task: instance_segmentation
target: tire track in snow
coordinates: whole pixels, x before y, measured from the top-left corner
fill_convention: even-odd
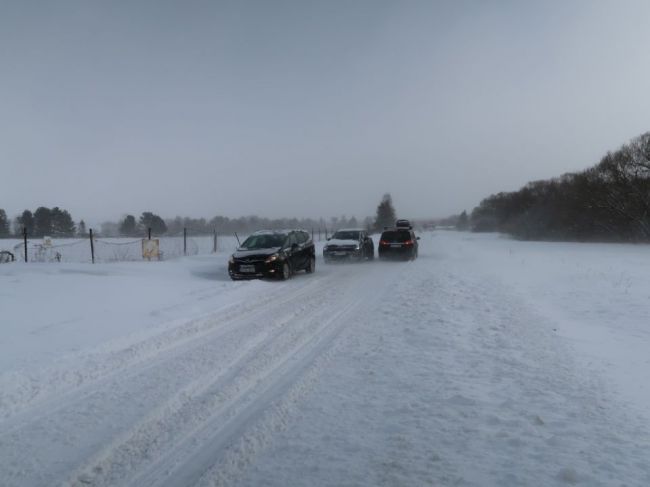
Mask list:
[[[334,326],[344,310],[330,311],[340,302],[352,309],[360,304],[353,290],[355,286],[370,287],[373,277],[354,276],[341,288],[331,285],[336,276],[326,274],[308,282],[290,281],[290,289],[284,286],[250,312],[233,320],[217,317],[218,325],[208,325],[210,331],[196,333],[188,339],[167,343],[168,347],[130,362],[115,373],[104,376],[64,395],[59,395],[12,419],[10,432],[3,427],[0,441],[0,468],[8,485],[58,485],[67,478],[75,485],[122,485],[136,472],[162,455],[176,456],[178,443],[191,446],[206,427],[237,417],[249,419],[267,406],[270,392],[261,397],[260,409],[244,409],[258,399],[259,390],[275,391],[280,395],[307,372],[303,369],[324,352],[344,325]],[[298,369],[289,367],[296,353],[307,354]],[[273,384],[293,371],[285,387],[263,385],[268,381]],[[227,423],[243,426],[246,420]],[[213,415],[216,410],[222,410],[217,419]],[[24,461],[26,451],[32,458]]]
[[[287,306],[293,300],[313,296],[307,301],[314,307],[319,306],[319,300],[313,297],[327,281],[320,284],[301,283],[306,287],[293,292],[282,289],[280,298],[275,292],[275,304],[269,308],[268,301],[264,301],[254,312],[225,323],[227,333],[218,329],[211,335],[202,335],[172,347],[146,361],[137,361],[119,372],[52,400],[35,411],[27,411],[9,425],[5,424],[0,435],[0,468],[8,485],[51,485],[50,478],[68,473],[91,452],[100,449],[113,438],[121,435],[123,430],[133,424],[138,416],[156,409],[155,401],[164,402],[167,396],[172,396],[187,388],[187,384],[200,383],[205,373],[214,376],[226,369],[228,364],[237,360],[239,354],[270,338],[271,333],[264,330],[268,319],[274,316],[280,325],[295,312],[294,306]],[[13,465],[20,465],[24,451],[34,456],[26,470],[18,471]],[[54,463],[49,472],[43,472],[39,460],[46,457]]]
[[[214,410],[238,402],[241,395],[256,387],[264,379],[267,369],[273,368],[276,361],[293,354],[294,348],[319,331],[313,326],[306,326],[302,329],[292,329],[294,315],[281,319],[273,325],[276,329],[272,334],[260,334],[246,352],[238,355],[224,372],[214,377],[207,374],[195,380],[194,383],[180,391],[144,417],[142,421],[134,427],[126,431],[125,435],[99,455],[92,463],[96,464],[92,471],[99,465],[104,474],[93,481],[94,485],[110,485],[121,484],[129,475],[129,467],[137,466],[138,462],[146,463],[158,450],[173,447],[173,455],[177,457],[176,446],[178,441],[177,437],[185,435],[184,429],[204,428],[203,421],[211,415]],[[167,445],[158,445],[160,437],[166,437]],[[158,444],[152,446],[152,440]],[[89,478],[87,474],[81,478]]]
[[[240,303],[232,304],[221,310],[223,316],[213,312],[205,316],[185,321],[174,320],[172,327],[147,338],[129,338],[127,344],[120,344],[116,350],[102,351],[93,354],[83,361],[83,368],[55,367],[54,372],[50,369],[16,379],[16,372],[1,380],[0,407],[5,420],[0,420],[4,433],[11,431],[25,420],[31,421],[40,414],[51,414],[54,410],[63,408],[95,390],[99,384],[117,379],[124,380],[138,371],[136,367],[140,365],[144,368],[155,365],[154,359],[164,359],[164,354],[172,354],[183,347],[192,346],[194,341],[227,334],[237,327],[253,323],[256,316],[266,314],[266,306],[287,304],[311,293],[311,288],[308,284],[289,294],[282,288],[273,292],[251,305],[247,304],[243,309],[239,309]]]
[[[220,464],[219,476],[228,476],[229,472],[223,471],[245,462],[254,451],[241,450],[232,457],[232,451],[226,450],[253,428],[257,431],[272,430],[274,427],[264,427],[256,422],[274,421],[273,417],[265,417],[265,413],[288,396],[291,389],[310,373],[310,368],[324,355],[348,323],[345,318],[353,316],[358,309],[367,304],[366,298],[360,302],[355,299],[349,301],[326,319],[318,333],[313,335],[279,359],[265,374],[259,381],[260,387],[247,389],[206,422],[191,432],[174,448],[130,482],[128,487],[145,486],[173,486],[196,485],[204,475],[214,469],[215,464]],[[257,436],[254,440],[248,439],[249,443],[261,443],[265,438]],[[227,463],[223,461],[227,455],[231,455]]]

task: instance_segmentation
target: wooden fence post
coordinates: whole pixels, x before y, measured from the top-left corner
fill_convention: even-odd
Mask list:
[[[27,238],[27,231],[26,227],[23,227],[24,250],[24,260],[26,264],[28,261],[28,257]]]
[[[93,265],[95,262],[94,247],[93,236],[93,232],[92,227],[90,230],[89,228],[89,233],[91,252],[91,258]]]

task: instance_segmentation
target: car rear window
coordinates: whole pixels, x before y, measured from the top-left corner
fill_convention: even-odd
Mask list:
[[[382,233],[381,240],[389,242],[404,242],[410,240],[411,238],[410,232],[406,231],[387,231]]]

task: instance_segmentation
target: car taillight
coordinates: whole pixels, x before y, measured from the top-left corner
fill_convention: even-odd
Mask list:
[[[414,244],[413,240],[408,240],[404,242],[405,245],[410,246]]]
[[[379,245],[384,246],[389,245],[389,242],[388,242],[384,240],[380,240],[379,243]]]

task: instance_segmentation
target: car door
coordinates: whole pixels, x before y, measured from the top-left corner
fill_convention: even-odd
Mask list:
[[[308,264],[311,258],[315,258],[315,246],[311,236],[309,232],[302,232],[305,236],[305,241],[304,245],[306,264]]]
[[[309,235],[305,232],[297,231],[296,236],[299,246],[299,250],[300,258],[299,269],[307,268],[310,255],[310,249],[308,243],[309,239]]]
[[[300,246],[295,232],[291,232],[288,237],[286,246],[288,247],[286,251],[288,255],[291,268],[295,271],[301,268],[301,257]]]

